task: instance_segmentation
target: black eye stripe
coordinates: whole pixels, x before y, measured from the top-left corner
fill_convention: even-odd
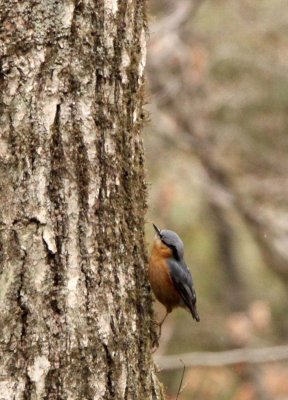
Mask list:
[[[171,248],[172,246],[166,242],[163,238],[162,236],[160,239],[162,243],[166,245],[166,246]]]
[[[166,242],[164,238],[161,236],[160,239],[162,242],[164,244],[169,247],[174,247],[174,246]]]
[[[172,250],[173,255],[176,260],[179,260],[179,257],[178,252],[176,246],[175,246],[171,244],[169,244],[162,239],[164,238],[161,238],[162,243],[164,244]]]

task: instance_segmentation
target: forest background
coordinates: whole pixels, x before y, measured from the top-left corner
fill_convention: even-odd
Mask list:
[[[162,370],[161,375],[169,398],[174,399],[178,390],[183,367],[180,360],[178,368],[169,366],[169,359],[162,356],[198,351],[224,351],[237,348],[267,348],[287,344],[288,328],[287,306],[288,264],[288,215],[287,211],[288,179],[287,137],[288,107],[288,15],[286,1],[241,0],[193,1],[152,0],[150,4],[150,33],[148,53],[148,109],[151,120],[144,135],[150,195],[147,231],[148,242],[152,240],[153,231],[150,222],[177,231],[185,243],[186,260],[192,271],[196,285],[201,323],[195,324],[189,314],[180,310],[169,316],[164,325],[159,349],[155,356]],[[282,400],[288,398],[288,363],[284,361],[276,363],[240,364],[212,368],[202,367],[187,368],[180,399],[223,400]],[[163,315],[164,309],[157,305],[158,318]]]

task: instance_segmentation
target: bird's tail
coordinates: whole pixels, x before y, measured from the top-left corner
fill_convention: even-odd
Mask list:
[[[195,304],[191,304],[189,308],[193,318],[194,319],[198,322],[200,321],[200,318],[198,312],[197,313],[196,302]]]

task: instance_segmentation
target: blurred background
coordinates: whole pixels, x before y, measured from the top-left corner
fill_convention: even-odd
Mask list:
[[[196,352],[196,366],[186,368],[180,400],[288,400],[288,351],[283,346],[283,361],[267,362],[277,345],[287,345],[288,339],[288,119],[288,0],[150,0],[150,31],[147,72],[148,78],[148,111],[151,117],[145,133],[147,178],[149,183],[149,210],[146,223],[148,241],[150,245],[154,234],[150,220],[162,228],[175,230],[183,239],[186,252],[186,261],[192,272],[198,296],[198,308],[201,320],[198,325],[186,311],[179,309],[170,314],[163,325],[159,348],[154,355],[160,369],[159,375],[169,399],[175,400],[184,368],[180,361],[173,366],[166,355],[175,355],[176,362],[184,353]],[[229,364],[223,351],[238,349],[249,355],[245,349],[267,349],[267,354],[258,363],[245,362]],[[210,351],[222,353],[222,360],[216,367],[207,366],[201,354]],[[155,301],[155,311],[159,321],[165,313],[164,308]]]

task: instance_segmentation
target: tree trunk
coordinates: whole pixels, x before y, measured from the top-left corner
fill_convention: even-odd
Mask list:
[[[0,357],[0,399],[20,399],[161,399],[162,394],[151,357],[151,298],[146,276],[146,255],[143,229],[146,200],[142,142],[140,134],[143,118],[143,72],[145,61],[145,41],[146,25],[144,0],[83,0],[69,1],[47,0],[31,1],[1,0],[1,63],[0,86],[1,125],[0,156],[1,207],[0,214]]]

